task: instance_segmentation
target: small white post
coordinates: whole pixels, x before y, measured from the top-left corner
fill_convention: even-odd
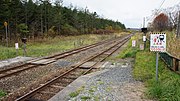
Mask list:
[[[15,43],[15,47],[17,56],[18,56],[18,50],[19,48],[18,43]]]

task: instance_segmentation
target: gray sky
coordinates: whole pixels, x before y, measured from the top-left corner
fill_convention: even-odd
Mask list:
[[[148,17],[152,14],[152,10],[157,9],[159,8],[163,1],[164,0],[63,0],[63,4],[68,7],[71,3],[74,7],[75,6],[82,8],[86,8],[87,7],[90,11],[91,12],[97,12],[97,14],[104,17],[105,18],[111,19],[116,21],[117,20],[125,24],[127,28],[132,27],[138,27],[138,28],[142,27],[143,19],[144,17]],[[171,7],[179,3],[180,1],[180,0],[165,0],[165,1],[161,8],[164,8]]]

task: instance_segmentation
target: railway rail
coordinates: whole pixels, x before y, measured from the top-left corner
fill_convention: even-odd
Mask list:
[[[41,66],[44,64],[34,64],[31,62],[41,61],[39,60],[47,59],[51,59],[55,60],[48,63],[52,63],[59,59],[61,59],[71,55],[76,54],[83,51],[96,47],[101,45],[106,44],[110,42],[114,42],[120,39],[118,38],[116,39],[106,40],[101,42],[85,46],[80,48],[74,49],[69,51],[54,55],[46,57],[39,59],[31,60],[31,61],[21,65],[14,67],[1,70],[0,71],[0,79],[1,79],[17,74],[27,70],[32,69],[39,66]]]
[[[129,35],[122,39],[117,42],[112,46],[105,50],[97,54],[86,58],[74,65],[70,66],[71,68],[62,74],[61,75],[57,74],[58,75],[53,78],[49,79],[48,82],[42,83],[44,84],[39,84],[39,86],[35,88],[33,88],[29,91],[21,95],[8,96],[8,97],[2,100],[15,101],[29,101],[40,100],[45,101],[52,97],[53,96],[58,92],[61,90],[73,81],[80,76],[89,72],[94,68],[98,68],[99,64],[112,54],[118,49],[126,42],[128,41],[131,36],[132,35]],[[92,66],[89,68],[83,69],[85,68],[80,68],[80,66],[87,62],[91,61],[95,60],[96,60],[96,63]]]

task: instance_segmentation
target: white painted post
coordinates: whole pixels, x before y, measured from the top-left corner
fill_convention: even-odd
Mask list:
[[[19,48],[18,43],[15,43],[15,47],[17,56],[18,56],[18,50]]]

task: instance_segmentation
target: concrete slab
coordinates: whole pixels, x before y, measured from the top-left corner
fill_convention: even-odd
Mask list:
[[[108,55],[113,54],[110,52],[106,52],[103,54]]]
[[[95,62],[88,62],[84,63],[84,64],[79,67],[81,68],[89,68],[93,66],[93,65],[97,63]]]
[[[107,63],[105,62],[101,62],[97,64],[96,63],[95,69],[101,68],[105,66],[104,65]]]
[[[69,66],[73,64],[73,62],[66,60],[62,59],[57,60],[55,63],[54,61],[54,65],[57,67],[61,67],[59,68],[64,67],[65,67]]]
[[[40,59],[42,60],[33,61],[29,61],[28,63],[40,65],[43,65],[51,63],[57,61],[53,59]]]
[[[19,56],[17,57],[5,60],[0,61],[0,68],[6,66],[11,65],[16,63],[25,62],[29,60],[32,60],[34,58],[30,57],[23,57]]]

